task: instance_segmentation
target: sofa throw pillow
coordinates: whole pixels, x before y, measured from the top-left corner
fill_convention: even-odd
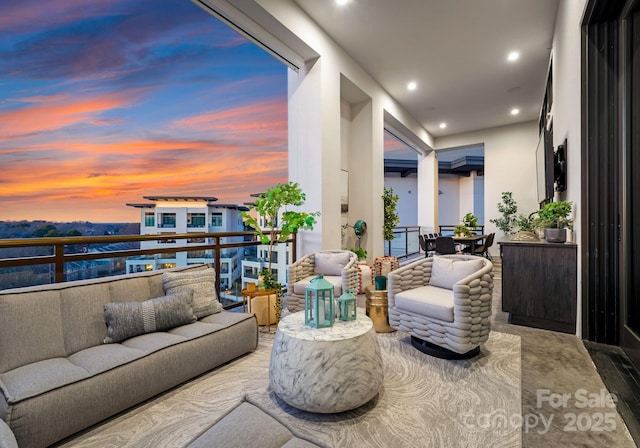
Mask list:
[[[326,253],[319,252],[314,255],[315,271],[316,274],[321,274],[331,276],[340,276],[344,268],[349,262],[351,258],[351,252],[345,252]]]
[[[215,288],[216,276],[215,269],[209,269],[181,272],[167,272],[163,273],[162,277],[165,294],[172,294],[183,291],[189,290],[193,290],[193,297],[192,306],[195,316],[199,319],[215,313],[221,312],[223,308],[217,297]]]
[[[138,335],[158,331],[162,331],[194,322],[196,318],[191,307],[193,293],[189,291],[184,291],[179,293],[151,299],[141,302],[120,302],[108,303],[104,305],[104,314],[108,333],[103,343],[113,343],[122,341]]]
[[[457,260],[449,258],[439,257],[434,257],[431,274],[430,285],[451,290],[454,284],[466,277],[481,269],[484,265],[482,259],[474,260]]]

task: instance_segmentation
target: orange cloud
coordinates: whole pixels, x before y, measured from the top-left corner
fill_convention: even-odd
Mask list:
[[[0,211],[0,219],[52,219],[57,220],[80,219],[98,222],[129,221],[139,219],[125,204],[141,201],[143,196],[151,194],[208,195],[219,197],[221,202],[241,204],[251,200],[250,194],[262,191],[275,183],[287,181],[287,154],[284,147],[274,150],[260,150],[254,147],[216,146],[213,142],[165,139],[131,141],[103,144],[70,141],[62,145],[67,149],[55,158],[36,158],[24,163],[17,159],[11,161],[0,184],[0,200],[5,206]]]
[[[100,114],[110,110],[129,106],[137,100],[141,94],[141,90],[125,90],[123,91],[106,93],[92,96],[53,95],[49,96],[29,97],[13,100],[18,103],[24,103],[28,105],[12,109],[0,111],[0,145],[3,141],[31,134],[57,130],[79,123],[91,122],[97,119]]]

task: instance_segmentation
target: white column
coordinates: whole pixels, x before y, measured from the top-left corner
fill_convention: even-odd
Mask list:
[[[340,78],[337,70],[331,70],[320,58],[309,63],[297,73],[290,69],[288,78],[289,104],[289,180],[298,183],[306,195],[306,202],[302,209],[309,212],[316,211],[321,212],[313,231],[299,232],[298,256],[323,249],[337,249],[341,248],[340,217],[340,108]]]
[[[422,227],[438,232],[438,163],[436,151],[432,151],[426,156],[419,155],[418,160],[418,224]]]

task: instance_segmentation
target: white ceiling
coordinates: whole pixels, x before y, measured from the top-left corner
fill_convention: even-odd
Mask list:
[[[294,0],[303,10],[358,62],[408,111],[435,137],[538,119],[547,75],[558,0],[352,0],[344,7],[337,6],[333,0]],[[520,52],[520,59],[514,63],[507,62],[507,53],[515,50]],[[412,80],[417,82],[418,88],[411,93],[405,86]],[[510,114],[511,108],[520,108],[520,114],[514,117]],[[447,122],[447,129],[439,129],[440,122]]]

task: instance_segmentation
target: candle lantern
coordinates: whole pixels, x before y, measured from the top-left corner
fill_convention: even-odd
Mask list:
[[[328,281],[324,279],[323,275],[319,274],[317,277],[313,278],[305,289],[305,324],[317,328],[331,327],[334,323],[335,319],[334,290],[334,286]]]
[[[356,320],[356,298],[351,291],[347,291],[341,295],[338,300],[339,319],[345,321],[351,321]]]

